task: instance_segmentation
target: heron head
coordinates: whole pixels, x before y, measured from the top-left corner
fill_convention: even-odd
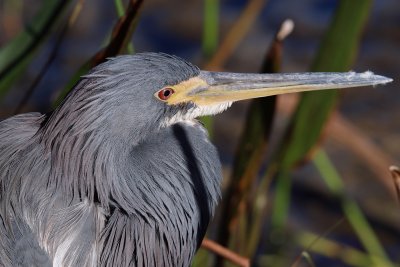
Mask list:
[[[86,105],[85,112],[90,118],[95,113],[102,118],[101,123],[97,122],[98,126],[106,129],[106,131],[115,135],[130,135],[125,137],[141,140],[147,135],[176,122],[196,117],[202,114],[194,114],[196,104],[191,101],[184,101],[172,104],[167,101],[177,92],[177,88],[198,77],[201,72],[198,67],[177,57],[159,53],[139,53],[134,55],[127,55],[111,58],[106,62],[97,66],[84,76],[74,91],[76,95],[71,97],[75,103],[83,101]]]
[[[228,108],[233,102],[246,99],[296,92],[370,85],[390,82],[390,79],[367,72],[359,74],[354,72],[342,73],[328,73],[246,74],[202,71],[197,67],[177,57],[158,53],[140,53],[133,55],[115,57],[96,67],[87,75],[85,75],[74,91],[68,96],[66,103],[73,101],[74,111],[81,111],[82,120],[88,119],[96,125],[86,125],[82,128],[99,127],[115,134],[125,133],[131,137],[140,138],[145,135],[180,121],[190,120],[203,115],[213,115],[221,112]]]

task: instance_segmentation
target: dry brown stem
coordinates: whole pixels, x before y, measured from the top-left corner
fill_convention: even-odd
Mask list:
[[[206,249],[218,255],[235,264],[242,267],[250,267],[250,260],[247,258],[243,257],[232,251],[228,249],[209,239],[205,238],[202,243],[202,248]]]
[[[227,60],[228,59],[244,37],[248,32],[258,16],[266,2],[266,0],[250,0],[245,8],[236,22],[231,28],[223,40],[217,51],[206,66],[205,69],[212,70],[221,70]]]
[[[389,169],[392,175],[395,189],[396,191],[398,201],[400,204],[400,171],[399,167],[395,166],[390,166],[390,168]]]

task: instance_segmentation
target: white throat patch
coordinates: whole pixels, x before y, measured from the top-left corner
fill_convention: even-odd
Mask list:
[[[190,120],[192,120],[201,116],[211,115],[215,115],[221,113],[227,109],[231,106],[233,102],[223,102],[225,103],[211,105],[197,106],[197,105],[190,109],[185,112],[180,111],[176,113],[176,114],[169,118],[166,118],[164,122],[162,124],[163,127],[167,127],[178,122]]]

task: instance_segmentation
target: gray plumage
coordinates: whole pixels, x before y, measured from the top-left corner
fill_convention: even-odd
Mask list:
[[[198,68],[184,61],[168,55],[148,53],[111,59],[93,70],[80,81],[62,104],[51,114],[44,115],[32,113],[15,116],[0,122],[0,182],[1,186],[0,237],[0,265],[9,266],[188,266],[203,236],[220,194],[221,169],[216,150],[208,140],[205,130],[189,117],[169,127],[163,127],[165,120],[193,108],[192,104],[168,106],[152,97],[155,92],[164,86],[176,84],[200,73]]]
[[[245,74],[219,73],[203,71],[181,59],[164,54],[144,53],[131,56],[116,57],[98,66],[82,78],[59,107],[49,114],[28,113],[8,118],[0,123],[0,267],[15,266],[158,266],[189,266],[196,251],[200,244],[220,196],[221,167],[216,150],[208,140],[207,133],[195,118],[202,115],[212,115],[223,111],[235,101],[283,93],[369,85],[390,82],[389,78],[367,73]]]

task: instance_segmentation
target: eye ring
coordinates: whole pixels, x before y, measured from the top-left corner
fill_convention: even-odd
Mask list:
[[[171,95],[175,93],[175,91],[171,88],[168,87],[163,89],[158,92],[158,98],[164,101],[171,97]]]

